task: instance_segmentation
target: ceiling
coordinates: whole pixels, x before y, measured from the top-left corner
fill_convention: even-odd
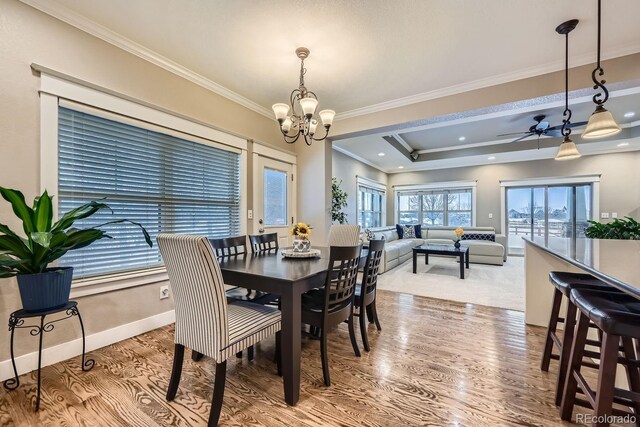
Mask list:
[[[563,46],[553,29],[558,23],[571,18],[580,18],[580,23],[571,40],[571,67],[593,62],[595,56],[596,2],[583,0],[475,0],[394,0],[343,0],[321,1],[289,0],[219,0],[215,1],[135,0],[21,0],[31,5],[192,79],[263,114],[269,115],[272,103],[286,101],[291,90],[297,86],[299,63],[293,52],[297,46],[307,46],[311,51],[306,78],[307,87],[318,94],[321,108],[332,108],[344,117],[382,103],[411,103],[423,95],[459,87],[482,87],[563,69]],[[640,52],[639,0],[608,0],[605,5],[603,20],[603,43],[605,58]],[[526,118],[517,117],[519,126],[527,123]],[[612,9],[621,10],[625,13],[612,13]]]

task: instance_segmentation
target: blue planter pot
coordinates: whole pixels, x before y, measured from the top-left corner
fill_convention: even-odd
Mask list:
[[[58,267],[47,269],[45,273],[29,274],[21,274],[16,276],[18,283],[21,298],[24,310],[30,312],[40,312],[62,307],[69,301],[69,297],[73,274],[73,267]]]

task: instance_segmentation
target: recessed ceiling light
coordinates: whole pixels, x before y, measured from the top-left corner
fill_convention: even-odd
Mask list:
[[[404,166],[398,166],[398,169],[404,169]]]
[[[378,152],[378,156],[383,157],[381,156],[385,156],[385,153],[384,152],[380,152],[379,154]]]
[[[466,140],[466,137],[464,136],[461,136],[457,139],[461,142]]]
[[[495,156],[492,156],[488,157],[488,160],[494,160],[497,158]]]
[[[626,112],[624,115],[625,118],[630,118],[635,116],[635,112],[631,111],[630,112]]]
[[[629,145],[629,143],[627,142],[623,142],[618,144],[617,143],[617,147],[625,147]]]

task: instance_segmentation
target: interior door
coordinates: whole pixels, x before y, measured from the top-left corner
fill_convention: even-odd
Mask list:
[[[278,233],[280,247],[289,246],[289,232],[295,216],[294,202],[295,184],[293,173],[293,165],[259,155],[254,165],[254,174],[256,186],[254,193],[254,234]]]

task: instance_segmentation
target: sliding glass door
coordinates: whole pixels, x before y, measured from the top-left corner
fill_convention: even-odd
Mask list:
[[[587,220],[592,219],[592,186],[588,184],[524,187],[506,187],[506,208],[508,247],[508,254],[513,255],[524,255],[524,243],[521,237],[528,237],[532,236],[542,239],[550,245],[565,245],[568,237],[572,242],[577,237],[584,237],[584,230],[588,225]]]

